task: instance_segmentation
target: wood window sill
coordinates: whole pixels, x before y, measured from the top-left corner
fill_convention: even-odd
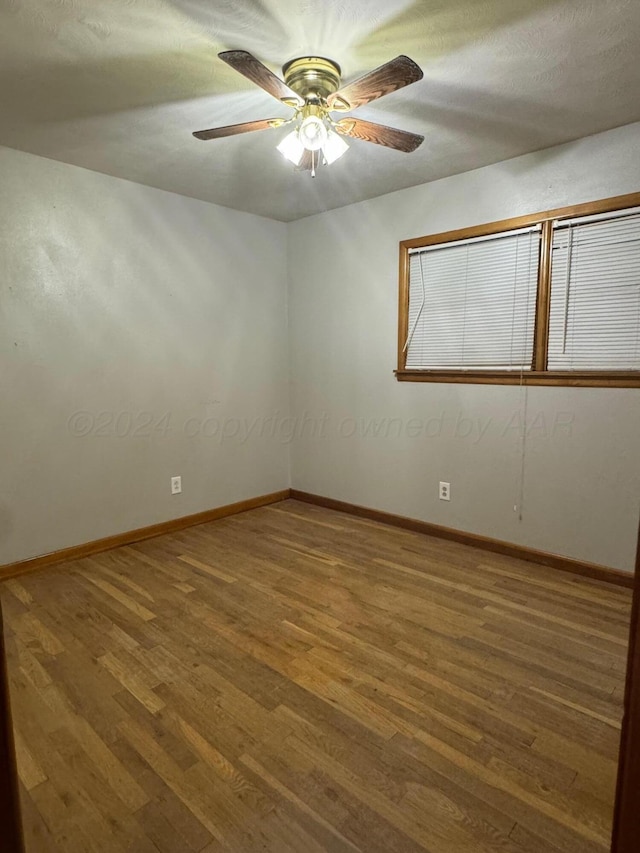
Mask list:
[[[397,380],[403,382],[427,382],[442,383],[526,385],[550,386],[588,387],[640,388],[640,371],[618,371],[614,372],[596,371],[569,372],[549,371],[540,372],[528,371],[522,374],[516,371],[509,371],[419,370],[403,369],[394,371]]]

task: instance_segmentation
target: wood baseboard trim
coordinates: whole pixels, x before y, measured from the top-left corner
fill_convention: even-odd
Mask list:
[[[11,578],[56,564],[86,557],[122,546],[138,542],[244,512],[250,510],[280,502],[290,497],[290,489],[280,491],[163,522],[96,540],[25,560],[0,566],[0,581]]]
[[[377,521],[386,524],[475,547],[483,550],[516,558],[631,589],[634,585],[634,575],[601,565],[588,563],[491,538],[430,523],[342,501],[292,489],[289,496],[293,499]]]
[[[163,522],[85,543],[33,558],[0,566],[0,581],[60,563],[82,558],[106,551],[244,512],[253,509],[277,503],[290,498],[424,534],[558,569],[627,588],[634,588],[634,575],[601,565],[588,563],[491,538],[434,524],[429,522],[402,516],[294,489],[287,489]]]

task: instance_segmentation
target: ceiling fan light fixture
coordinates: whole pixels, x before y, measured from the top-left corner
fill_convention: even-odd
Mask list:
[[[323,147],[324,158],[327,164],[330,165],[342,156],[347,151],[349,147],[345,140],[340,135],[331,129],[327,134],[327,139]]]
[[[310,151],[316,151],[322,148],[326,143],[328,134],[327,129],[322,119],[316,115],[310,115],[302,121],[299,130],[299,139],[304,148]]]
[[[294,130],[284,137],[277,147],[281,154],[292,163],[297,166],[301,161],[305,148],[299,138],[298,130]]]
[[[413,152],[425,139],[421,135],[363,120],[348,118],[333,119],[331,112],[349,112],[422,79],[423,73],[417,64],[407,56],[400,55],[345,86],[341,86],[341,70],[338,64],[326,58],[314,56],[297,57],[282,66],[283,80],[246,50],[228,50],[219,53],[219,58],[278,101],[295,112],[288,118],[263,119],[197,131],[192,135],[200,140],[218,139],[294,123],[294,129],[276,145],[281,154],[301,171],[310,171],[314,177],[317,165],[333,163],[349,149],[345,136],[362,140],[407,153]]]

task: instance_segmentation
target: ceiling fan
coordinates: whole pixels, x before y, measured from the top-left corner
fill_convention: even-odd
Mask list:
[[[290,118],[265,119],[195,132],[193,136],[204,141],[295,123],[295,128],[277,146],[278,150],[300,170],[309,170],[313,177],[319,164],[329,165],[345,153],[348,147],[343,137],[357,138],[408,153],[414,151],[425,139],[421,135],[350,117],[334,118],[331,113],[346,113],[421,79],[423,74],[418,65],[407,56],[399,56],[340,89],[341,70],[339,65],[331,60],[319,57],[303,57],[292,60],[282,67],[284,82],[250,53],[240,50],[230,50],[219,53],[219,58],[284,104],[296,110]]]

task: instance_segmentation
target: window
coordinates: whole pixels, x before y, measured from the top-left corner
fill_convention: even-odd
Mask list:
[[[400,243],[400,304],[398,380],[406,381],[475,382],[640,387],[640,193],[605,201]]]
[[[640,370],[640,210],[628,213],[560,222],[555,224],[552,255],[551,299],[548,370],[600,369],[605,370],[630,369]]]
[[[408,368],[491,370],[529,370],[532,363],[536,297],[540,248],[540,226],[534,228],[459,241],[413,250],[410,254],[409,327],[406,345],[406,364]]]

